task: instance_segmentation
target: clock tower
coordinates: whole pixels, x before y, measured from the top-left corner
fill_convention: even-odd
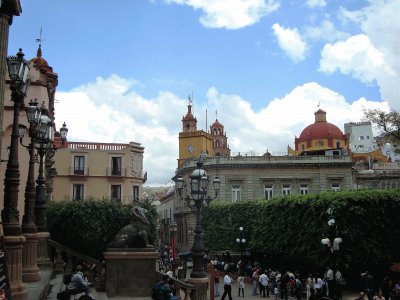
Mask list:
[[[189,96],[189,102],[187,114],[182,118],[182,130],[179,134],[179,152],[178,167],[180,167],[187,159],[192,158],[196,158],[202,153],[206,153],[211,156],[215,155],[214,154],[213,147],[213,139],[211,135],[203,130],[197,130],[197,119],[193,116],[192,111],[192,101]]]

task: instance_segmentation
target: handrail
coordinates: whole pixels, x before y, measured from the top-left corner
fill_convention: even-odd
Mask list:
[[[77,251],[67,247],[57,242],[50,239],[49,238],[48,243],[49,245],[55,247],[55,248],[59,248],[69,253],[73,256],[79,257],[80,258],[89,263],[97,265],[104,265],[104,263],[100,261],[81,253]]]
[[[70,248],[59,243],[53,240],[49,239],[48,242],[48,246],[55,248],[56,256],[54,259],[54,266],[55,270],[62,272],[71,272],[72,266],[72,258],[75,257],[85,262],[96,266],[96,269],[90,269],[91,276],[90,281],[95,282],[95,288],[98,290],[104,290],[105,284],[105,263],[88,256]],[[63,251],[66,255],[66,261],[62,260]]]
[[[173,280],[176,293],[176,297],[179,299],[185,300],[190,300],[195,298],[195,293],[197,292],[197,288],[196,285],[195,285],[181,281],[175,278],[170,278]],[[161,272],[157,271],[155,271],[157,281],[162,280],[162,279],[165,274]],[[183,291],[184,295],[184,298],[182,299],[181,294],[180,296],[180,291]]]

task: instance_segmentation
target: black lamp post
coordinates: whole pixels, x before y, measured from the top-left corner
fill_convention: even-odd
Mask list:
[[[178,226],[176,222],[177,221],[173,221],[169,226],[171,237],[170,246],[171,244],[172,253],[172,257],[174,260],[175,262],[176,256],[176,235]]]
[[[328,224],[329,228],[328,237],[321,239],[321,243],[329,248],[330,252],[330,264],[332,265],[336,263],[335,260],[335,252],[339,250],[340,243],[343,241],[341,237],[339,237],[338,233],[338,229],[333,214],[333,210],[332,208],[328,208],[327,212],[328,216]]]
[[[238,244],[240,248],[241,254],[241,258],[243,264],[243,260],[244,244],[246,243],[246,239],[243,236],[243,231],[244,229],[241,225],[239,228],[239,235],[236,239],[236,241]]]
[[[31,138],[31,142],[29,146],[27,146],[30,152],[30,168],[32,163],[32,170],[34,158],[33,149],[37,150],[39,157],[39,170],[36,182],[37,183],[35,197],[35,201],[32,201],[32,197],[31,191],[33,190],[32,185],[34,185],[34,180],[32,180],[34,170],[28,173],[29,191],[29,209],[31,209],[31,202],[34,202],[34,218],[36,222],[37,231],[41,232],[46,231],[45,217],[45,213],[47,206],[45,194],[46,189],[45,184],[46,181],[44,175],[44,162],[43,158],[45,155],[52,156],[56,149],[53,144],[51,131],[53,124],[48,115],[48,111],[43,106],[39,109],[36,99],[34,103],[32,99],[26,109],[28,122],[30,123],[29,134]],[[62,143],[66,140],[68,130],[64,122],[60,132]],[[25,130],[21,130],[20,137],[22,139]]]
[[[212,200],[216,198],[218,194],[220,183],[219,177],[214,177],[213,184],[215,195],[212,197],[207,195],[207,191],[209,180],[208,176],[205,170],[202,169],[204,159],[201,155],[196,163],[197,167],[190,176],[190,194],[183,195],[184,183],[182,176],[179,176],[176,180],[176,189],[180,198],[184,199],[189,207],[196,210],[196,226],[194,230],[194,242],[192,247],[193,269],[190,275],[191,278],[206,278],[207,274],[205,270],[205,265],[203,260],[205,252],[204,241],[203,243],[204,231],[201,222],[202,213],[202,208],[208,206]]]
[[[18,195],[20,179],[18,152],[19,126],[19,115],[21,106],[23,103],[29,83],[28,77],[29,71],[28,63],[23,57],[25,56],[20,48],[19,52],[14,56],[7,57],[7,63],[9,75],[11,82],[11,99],[14,103],[13,108],[13,118],[11,138],[9,158],[7,163],[7,167],[5,173],[4,186],[4,208],[2,211],[2,218],[4,233],[5,235],[16,236],[21,235],[22,229],[19,222],[18,201]]]

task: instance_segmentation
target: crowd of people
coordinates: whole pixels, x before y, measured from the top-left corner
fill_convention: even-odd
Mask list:
[[[232,284],[236,283],[232,278],[235,276],[237,283],[237,297],[244,297],[244,278],[248,278],[251,283],[251,296],[268,297],[272,297],[276,300],[282,299],[288,300],[288,298],[295,299],[317,300],[322,299],[342,299],[342,292],[343,288],[346,283],[340,271],[337,267],[327,267],[324,271],[314,274],[310,273],[305,276],[299,272],[287,270],[283,272],[269,268],[262,268],[257,261],[249,261],[246,265],[240,260],[236,263],[231,262],[229,256],[212,258],[211,261],[215,268],[214,278],[216,279],[221,272],[225,273],[224,280],[224,293],[221,298],[223,300],[227,297],[231,300]],[[400,300],[400,279],[396,283],[387,276],[380,281],[374,280],[370,273],[366,272],[361,275],[361,290],[360,297],[355,300]],[[219,280],[215,287],[215,297],[219,297]]]
[[[302,274],[297,271],[287,270],[283,272],[277,269],[262,267],[260,263],[256,260],[245,263],[241,260],[235,263],[228,253],[218,256],[209,259],[205,256],[205,260],[213,265],[214,293],[214,297],[221,297],[221,300],[227,299],[232,300],[232,286],[236,284],[237,297],[245,297],[245,281],[251,283],[251,296],[268,297],[274,298],[274,300],[302,299],[309,300],[332,299],[342,299],[342,291],[343,287],[346,283],[340,271],[337,267],[328,267],[319,273]],[[361,291],[359,296],[356,300],[400,300],[400,280],[394,281],[387,276],[380,281],[375,280],[372,275],[368,271],[361,274]],[[164,255],[160,261],[160,271],[173,278],[183,281],[185,280],[187,267],[183,265],[187,260],[173,259],[171,255]],[[220,290],[222,285],[223,291],[221,296]]]

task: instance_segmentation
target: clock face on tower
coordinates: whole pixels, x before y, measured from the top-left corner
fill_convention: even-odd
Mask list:
[[[187,147],[187,151],[190,153],[193,153],[194,151],[194,145],[190,144],[192,145],[190,145]]]

